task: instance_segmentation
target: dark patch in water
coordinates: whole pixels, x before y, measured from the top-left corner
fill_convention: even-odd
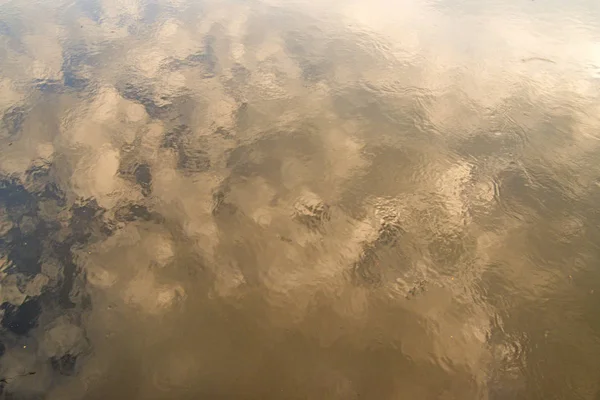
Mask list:
[[[2,118],[2,122],[7,131],[10,136],[13,136],[20,132],[21,129],[26,116],[26,110],[22,107],[16,106],[11,108],[4,114]]]
[[[319,63],[301,62],[300,65],[302,72],[302,78],[306,81],[312,83],[316,83],[326,78],[327,70],[327,66],[323,63]]]
[[[143,105],[149,116],[153,118],[165,118],[169,112],[170,106],[159,106],[152,98],[151,90],[136,86],[130,83],[126,83],[123,85],[117,85],[117,88],[122,96],[126,99],[137,102]]]
[[[71,299],[71,292],[74,282],[76,269],[71,250],[71,243],[68,242],[64,243],[57,243],[54,248],[54,250],[62,267],[62,276],[63,274],[62,284],[59,289],[57,294],[58,298],[58,302],[61,307],[68,309],[75,307],[75,305]]]
[[[364,250],[359,259],[352,267],[353,277],[357,284],[364,284],[376,286],[380,285],[382,282],[382,272],[375,248],[373,246],[369,246]]]
[[[419,296],[427,290],[427,281],[425,280],[420,280],[409,290],[405,298],[409,300]]]
[[[59,207],[64,207],[66,204],[66,199],[64,194],[57,184],[51,182],[44,186],[43,191],[38,195],[42,199],[49,199],[54,200]]]
[[[178,163],[178,167],[185,172],[192,172],[190,173],[207,171],[210,167],[210,161],[206,153],[200,150],[192,149],[185,149],[185,148],[179,151]]]
[[[135,179],[137,183],[142,189],[142,195],[147,196],[151,193],[152,187],[152,175],[151,170],[148,164],[139,164],[136,168],[134,173]]]
[[[243,130],[248,128],[250,124],[249,111],[249,107],[247,102],[242,102],[236,111],[235,115],[236,125],[239,129]]]
[[[35,81],[35,86],[40,92],[49,93],[60,93],[64,91],[64,84],[62,81],[50,79],[39,79]]]
[[[165,134],[163,141],[162,146],[166,148],[171,148],[176,151],[178,158],[177,164],[178,168],[184,172],[192,173],[205,171],[209,169],[211,165],[208,155],[202,150],[198,149],[196,143],[191,143],[193,136],[190,128],[185,125],[180,125]]]
[[[7,252],[8,259],[11,265],[7,272],[14,272],[32,276],[40,272],[40,260],[43,250],[42,240],[48,233],[46,223],[37,219],[37,199],[16,180],[12,179],[2,179],[0,183],[0,206],[4,206],[8,219],[15,223],[18,223],[18,227],[14,226],[9,230],[5,236],[0,238],[0,248]]]
[[[185,136],[188,136],[191,132],[189,128],[185,125],[180,125],[167,132],[164,137],[162,143],[162,147],[166,148],[170,148],[178,150]]]
[[[138,220],[149,221],[161,222],[163,219],[157,212],[152,212],[144,205],[131,204],[126,206],[122,207],[115,212],[115,217],[117,221],[124,222],[130,222]]]
[[[104,232],[107,227],[105,225],[101,220],[105,210],[99,207],[95,199],[89,199],[91,200],[84,201],[72,207],[72,216],[70,224],[74,243],[84,244],[94,233]]]
[[[77,271],[77,267],[74,261],[72,252],[72,248],[84,245],[94,238],[103,238],[112,234],[111,228],[104,222],[103,218],[105,210],[98,206],[97,202],[92,199],[86,201],[82,201],[71,208],[72,215],[69,226],[71,233],[66,239],[54,245],[54,250],[63,268],[63,280],[58,295],[58,300],[60,305],[65,308],[72,308],[76,305],[72,300],[72,292],[74,287]]]
[[[311,229],[318,229],[326,222],[330,220],[331,216],[330,211],[330,206],[321,202],[311,204],[296,204],[296,211],[294,215],[295,220]]]
[[[400,238],[405,232],[399,225],[393,222],[388,221],[384,221],[379,231],[378,236],[376,240],[376,244],[387,246],[395,246]]]
[[[147,3],[146,4],[143,14],[143,18],[145,22],[145,23],[150,24],[154,23],[157,19],[161,12],[161,5],[157,2],[152,1]]]
[[[77,356],[73,355],[67,353],[60,357],[56,356],[50,358],[50,362],[53,369],[62,375],[70,376],[74,375],[76,366]]]
[[[225,189],[221,189],[215,192],[212,197],[213,198],[212,215],[215,216],[221,216],[232,215],[237,212],[237,208],[234,204],[230,203],[226,200],[226,197],[228,190],[226,187]]]
[[[251,73],[249,69],[238,63],[236,63],[231,69],[231,74],[232,72],[233,79],[237,85],[246,84],[249,80],[251,77]]]
[[[40,261],[43,250],[43,241],[39,238],[44,237],[44,230],[42,229],[38,232],[32,234],[22,235],[18,228],[13,228],[13,238],[9,246],[10,248],[8,255],[8,259],[11,265],[10,272],[14,272],[21,273],[28,276],[33,276],[41,272],[41,263]]]
[[[89,81],[88,79],[82,78],[77,74],[80,72],[85,64],[85,60],[87,59],[84,48],[72,48],[63,53],[63,63],[62,67],[63,73],[63,82],[65,86],[77,89],[83,89],[88,85]]]
[[[203,80],[215,77],[218,72],[219,61],[214,49],[216,38],[211,35],[207,35],[203,41],[203,50],[190,55],[183,59],[172,61],[169,66],[173,71],[185,67],[195,67],[201,70]]]
[[[5,303],[0,306],[4,311],[4,315],[1,323],[3,327],[16,334],[21,335],[27,334],[30,330],[36,326],[38,318],[42,310],[40,302],[38,299],[31,299],[18,306],[13,305],[9,303]]]
[[[223,136],[223,137],[227,138],[231,137],[231,133],[226,129],[223,127],[220,126],[216,128],[214,133],[217,135]]]
[[[100,1],[92,0],[81,0],[76,2],[83,12],[83,14],[92,20],[97,23],[101,21],[103,13],[103,9],[102,5]]]
[[[397,261],[409,263],[408,259],[398,248],[400,240],[406,232],[395,222],[388,221],[384,221],[375,240],[366,244],[362,254],[359,259],[352,267],[353,278],[356,284],[363,284],[377,286],[383,282],[385,273],[384,261],[392,252],[392,258],[397,263]]]
[[[10,36],[11,34],[11,29],[9,25],[4,21],[0,20],[0,35],[5,36]]]

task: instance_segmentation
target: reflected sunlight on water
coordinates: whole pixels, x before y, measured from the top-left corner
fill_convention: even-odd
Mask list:
[[[600,117],[600,3],[592,1],[404,0],[253,1],[115,0],[4,1],[0,2],[0,319],[0,399],[359,399],[597,399],[600,394],[599,288],[600,165],[598,161]]]

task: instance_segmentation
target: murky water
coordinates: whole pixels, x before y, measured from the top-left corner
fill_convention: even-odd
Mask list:
[[[2,399],[485,399],[600,399],[600,3],[595,0],[329,0],[325,1],[235,0],[2,0],[0,4],[0,390]]]

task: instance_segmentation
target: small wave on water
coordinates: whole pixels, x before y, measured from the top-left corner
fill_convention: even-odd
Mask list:
[[[598,156],[600,6],[590,0],[541,2],[448,0],[254,1],[114,0],[39,1],[1,0],[0,4],[0,399],[489,399],[596,399],[600,390],[599,302],[600,172]]]

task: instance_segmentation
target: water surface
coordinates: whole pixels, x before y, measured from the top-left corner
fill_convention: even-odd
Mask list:
[[[0,5],[0,399],[485,399],[600,399],[600,2],[589,0],[369,0],[283,1],[277,0],[1,0]]]

